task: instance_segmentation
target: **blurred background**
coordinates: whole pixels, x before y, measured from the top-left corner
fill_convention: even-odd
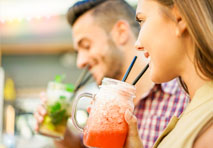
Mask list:
[[[73,49],[71,28],[66,21],[66,17],[65,15],[69,7],[78,0],[0,0],[0,147],[17,148],[28,148],[31,144],[30,148],[43,148],[54,147],[51,139],[34,133],[35,120],[33,117],[33,113],[40,102],[40,93],[46,90],[47,83],[55,78],[56,75],[66,75],[65,82],[74,84],[81,71],[76,68],[76,54]],[[127,0],[132,6],[136,7],[137,0]]]

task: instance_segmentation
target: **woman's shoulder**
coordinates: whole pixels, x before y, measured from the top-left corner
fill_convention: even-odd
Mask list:
[[[207,83],[202,87],[204,88],[201,88],[199,93],[204,95],[199,99],[203,101],[205,100],[205,104],[204,101],[202,105],[204,109],[205,110],[209,110],[202,113],[207,115],[209,115],[205,117],[209,119],[210,119],[203,127],[200,131],[196,138],[194,142],[193,148],[211,148],[213,144],[213,110],[213,81],[211,81]]]
[[[194,142],[193,148],[211,148],[213,144],[213,121],[211,120],[213,120],[212,118],[208,124],[207,122],[207,124],[200,132]]]

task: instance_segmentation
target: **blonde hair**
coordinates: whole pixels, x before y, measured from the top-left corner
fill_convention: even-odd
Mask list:
[[[161,4],[170,8],[176,5],[180,12],[183,16],[187,24],[187,29],[193,40],[195,44],[195,62],[196,68],[200,70],[203,75],[212,80],[213,80],[213,1],[211,0],[154,0]]]

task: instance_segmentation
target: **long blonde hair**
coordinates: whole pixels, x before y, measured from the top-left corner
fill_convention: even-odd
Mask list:
[[[213,80],[213,1],[211,0],[154,0],[156,1],[163,5],[169,7],[173,7],[175,4],[183,16],[187,24],[187,29],[189,33],[194,41],[195,45],[195,67],[199,69],[203,75],[212,80]]]

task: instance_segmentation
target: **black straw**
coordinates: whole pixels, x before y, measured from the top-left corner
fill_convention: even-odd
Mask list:
[[[149,66],[149,64],[147,64],[143,70],[141,72],[136,78],[133,82],[132,85],[135,85],[138,81],[143,75],[145,73]]]
[[[91,74],[87,74],[89,75],[85,76],[85,79],[81,81],[81,83],[77,86],[76,87],[74,91],[75,92],[77,92],[79,88],[80,88],[88,82],[92,76]]]
[[[75,98],[76,94],[77,91],[89,81],[92,76],[88,71],[88,66],[87,66],[80,75],[75,85],[74,91],[72,96],[71,99],[72,100]]]
[[[123,78],[122,81],[125,82],[134,64],[137,58],[137,56],[135,56],[130,65]]]
[[[88,72],[88,65],[81,73],[75,84],[75,87],[74,91],[77,89],[75,88],[79,89],[79,86],[85,77]]]

